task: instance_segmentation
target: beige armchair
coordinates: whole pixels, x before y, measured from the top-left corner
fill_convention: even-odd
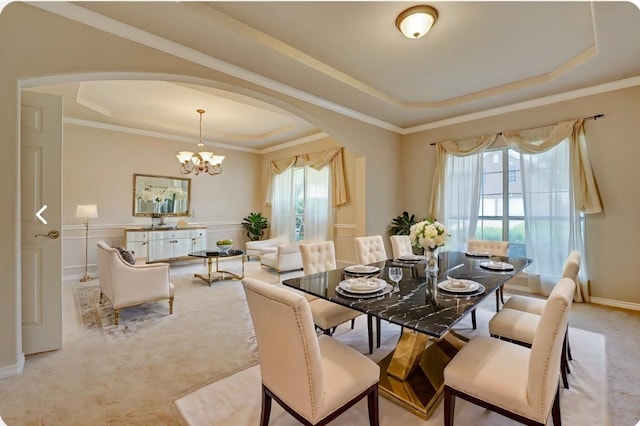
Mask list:
[[[474,338],[464,345],[447,366],[444,371],[444,425],[453,426],[455,397],[459,397],[522,423],[532,425],[546,425],[550,413],[556,426],[561,424],[559,377],[564,332],[567,326],[575,284],[572,280],[564,278],[557,283],[549,298],[540,318],[531,349],[505,341],[483,336]]]
[[[173,314],[174,286],[169,280],[169,265],[165,263],[141,264],[138,260],[133,266],[124,260],[117,249],[111,247],[103,242],[98,242],[98,256],[100,295],[100,304],[104,295],[110,301],[114,309],[114,321],[117,326],[119,322],[119,310],[126,307],[165,299],[169,299],[169,313]]]
[[[308,301],[301,295],[276,285],[245,277],[243,284],[256,335],[262,381],[262,407],[260,425],[269,425],[272,398],[303,425],[327,424],[366,396],[368,401],[370,425],[379,425],[378,386],[380,371],[378,365],[355,350],[326,335],[317,335]]]
[[[245,243],[245,255],[250,262],[252,256],[260,259],[261,251],[267,252],[270,251],[274,251],[277,246],[290,243],[288,237],[284,236],[277,236],[269,239],[253,241],[249,241]]]
[[[294,243],[290,244],[283,244],[274,248],[268,247],[261,249],[260,256],[260,261],[261,265],[272,268],[278,272],[278,273],[288,271],[299,270],[303,268],[301,256],[298,243]]]

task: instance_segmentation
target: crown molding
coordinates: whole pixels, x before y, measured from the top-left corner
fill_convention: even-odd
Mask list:
[[[640,85],[640,76],[625,79],[558,94],[548,96],[495,108],[404,128],[343,106],[260,75],[183,45],[147,32],[68,2],[36,2],[28,4],[46,11],[158,50],[277,92],[371,125],[403,135],[424,131],[507,113],[551,104],[604,92]],[[240,148],[224,145],[216,145],[221,147],[238,150]],[[173,135],[170,139],[177,139]]]
[[[162,132],[152,131],[136,128],[105,123],[70,117],[63,117],[63,123],[85,127],[130,134],[191,143],[198,143],[199,139],[188,137]],[[256,149],[202,140],[205,145],[235,151],[239,151],[257,154],[263,154],[321,139],[330,136],[324,132],[320,132],[307,136],[276,145],[265,149]]]
[[[635,86],[640,85],[640,76],[629,78],[571,91],[557,94],[486,110],[441,120],[403,129],[401,134],[405,135],[448,126],[508,113],[562,102],[593,95],[622,89]]]
[[[68,2],[36,2],[29,4],[40,9],[117,36],[143,45],[234,77],[312,104],[378,127],[398,133],[402,131],[400,127],[327,100],[260,75],[253,72],[201,52],[189,47],[150,33]]]

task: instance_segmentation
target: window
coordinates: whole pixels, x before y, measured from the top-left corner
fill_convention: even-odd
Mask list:
[[[526,255],[524,220],[524,205],[520,164],[520,154],[512,149],[505,148],[498,150],[487,151],[482,154],[481,172],[482,176],[480,188],[480,199],[475,238],[487,240],[498,240],[509,241],[509,252],[511,256],[522,257]]]
[[[330,177],[329,168],[325,167],[319,171],[309,167],[288,168],[282,173],[273,177],[272,207],[272,222],[271,231],[273,235],[287,235],[291,241],[299,241],[305,239],[316,238],[324,240],[329,238],[330,198]]]

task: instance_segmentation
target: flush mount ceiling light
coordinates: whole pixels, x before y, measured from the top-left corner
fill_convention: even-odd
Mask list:
[[[405,10],[396,18],[396,26],[407,38],[416,39],[425,35],[435,23],[437,21],[438,15],[437,11],[432,7],[424,5],[418,5]]]

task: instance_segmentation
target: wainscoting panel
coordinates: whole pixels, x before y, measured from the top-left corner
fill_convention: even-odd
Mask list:
[[[85,225],[65,225],[62,230],[62,270],[63,280],[79,280],[84,275],[85,267]],[[125,229],[140,228],[140,226],[132,224],[116,225],[89,225],[88,247],[88,274],[94,278],[98,275],[97,254],[97,242],[103,241],[111,246],[125,247]],[[221,239],[233,239],[235,248],[244,249],[244,244],[247,239],[241,224],[229,223],[190,223],[190,226],[207,228],[207,249],[217,249],[215,242]]]
[[[357,236],[356,234],[357,228],[355,224],[333,224],[333,238],[336,250],[336,260],[339,267],[342,267],[356,263],[355,256],[355,252],[353,239]]]

